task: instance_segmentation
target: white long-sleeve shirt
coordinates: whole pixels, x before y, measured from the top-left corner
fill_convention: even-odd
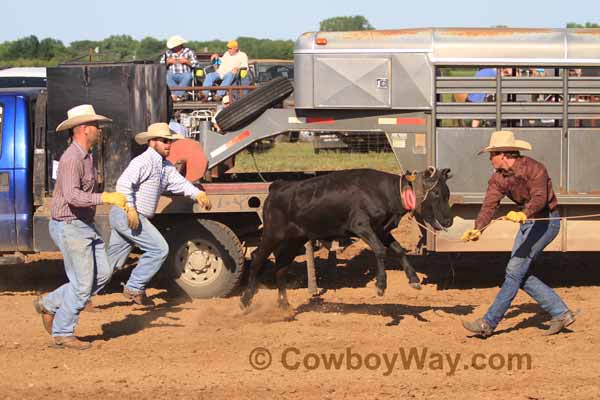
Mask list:
[[[166,191],[174,193],[181,193],[193,199],[202,191],[196,187],[182,176],[171,162],[163,158],[160,154],[150,147],[146,151],[133,159],[119,178],[116,185],[116,190],[126,196],[128,205],[135,207],[137,211],[148,218],[154,216],[159,199],[161,194]]]

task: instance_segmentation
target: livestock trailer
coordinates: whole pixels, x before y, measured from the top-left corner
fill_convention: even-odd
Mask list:
[[[408,170],[422,169],[429,165],[452,168],[453,176],[449,183],[453,196],[454,225],[449,231],[435,237],[429,234],[425,243],[427,251],[509,251],[517,226],[509,222],[497,222],[486,231],[486,239],[476,243],[461,243],[457,240],[462,232],[471,227],[481,204],[492,169],[486,156],[477,156],[477,151],[488,143],[491,133],[498,128],[512,129],[518,137],[533,143],[530,155],[546,164],[558,197],[561,215],[565,217],[600,213],[600,129],[600,29],[446,29],[428,28],[378,31],[343,32],[312,32],[301,35],[295,45],[294,109],[268,110],[250,124],[237,131],[223,135],[209,135],[203,138],[211,166],[246,147],[248,142],[282,132],[296,130],[326,133],[353,132],[369,135],[385,135],[401,167]],[[547,249],[556,251],[600,251],[600,220],[592,218],[563,219],[561,232]],[[224,142],[232,144],[227,150],[210,152]],[[468,101],[470,93],[481,93],[481,101]],[[476,76],[481,69],[491,69],[487,77]],[[504,208],[509,209],[510,201],[506,200]]]

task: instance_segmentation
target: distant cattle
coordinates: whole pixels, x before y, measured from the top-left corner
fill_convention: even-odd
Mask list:
[[[366,242],[375,254],[377,261],[376,287],[378,295],[382,296],[387,286],[384,259],[387,247],[401,256],[401,263],[410,282],[415,287],[419,285],[418,277],[406,258],[404,250],[391,236],[390,231],[396,227],[402,217],[411,207],[407,204],[406,190],[415,194],[416,198],[412,205],[422,219],[436,229],[443,229],[451,226],[453,221],[449,203],[450,193],[446,183],[450,176],[450,169],[437,170],[432,167],[415,175],[402,176],[369,169],[360,169],[339,171],[297,182],[276,181],[270,187],[263,211],[264,226],[261,241],[253,256],[248,285],[241,298],[242,308],[249,306],[256,291],[256,276],[271,252],[275,255],[276,276],[279,293],[278,300],[281,307],[289,306],[286,294],[286,273],[289,265],[309,240],[332,240],[356,236]]]

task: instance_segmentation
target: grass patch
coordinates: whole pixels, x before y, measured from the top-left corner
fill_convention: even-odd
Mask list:
[[[327,171],[360,168],[370,168],[395,173],[401,172],[393,152],[384,152],[353,153],[338,151],[322,151],[318,154],[315,154],[312,143],[297,142],[295,143],[275,143],[273,148],[267,150],[254,153],[255,163],[248,149],[236,155],[235,168],[229,172],[246,173],[257,172],[257,165],[260,172],[290,172],[313,171]]]

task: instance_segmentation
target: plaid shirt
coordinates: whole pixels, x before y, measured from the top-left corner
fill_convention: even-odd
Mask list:
[[[168,70],[174,73],[184,73],[190,71],[194,67],[198,67],[198,61],[196,57],[195,52],[189,48],[185,47],[181,52],[177,53],[171,50],[167,50],[162,56],[160,60],[160,64],[166,64],[166,60],[170,58],[174,58],[178,60],[184,58],[188,59],[192,65],[192,67],[188,65],[179,63],[168,65]]]
[[[96,210],[96,205],[101,204],[101,193],[95,193],[96,179],[96,170],[93,164],[93,159],[91,153],[85,153],[74,140],[61,157],[59,163],[57,180],[54,189],[51,213],[53,219],[61,221],[71,221],[75,219],[79,219],[85,222],[93,222]]]
[[[146,151],[133,159],[117,181],[116,190],[126,196],[128,204],[134,206],[139,213],[149,218],[154,216],[159,200],[161,193],[168,191],[174,193],[182,193],[193,200],[201,191],[183,177],[179,173],[175,167],[170,161],[163,159],[161,155],[149,146]]]

